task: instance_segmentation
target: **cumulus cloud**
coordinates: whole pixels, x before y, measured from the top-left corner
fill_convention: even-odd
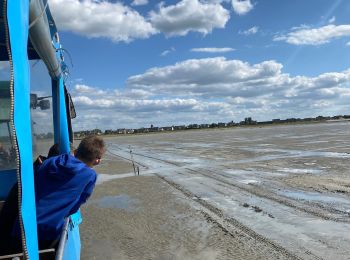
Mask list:
[[[335,25],[331,24],[318,28],[297,28],[287,34],[274,37],[274,41],[284,41],[290,44],[297,45],[320,45],[328,43],[332,40],[343,37],[350,37],[350,25]]]
[[[134,0],[131,4],[132,6],[136,6],[147,5],[148,4],[148,0]]]
[[[94,93],[94,95],[105,95],[108,93],[105,91],[100,89],[96,89],[86,85],[82,84],[76,84],[75,87],[75,91],[76,91],[81,94],[88,93]]]
[[[71,90],[77,113],[77,117],[75,121],[76,130],[96,128],[98,126],[103,129],[130,128],[134,128],[144,126],[148,126],[151,124],[164,125],[162,126],[187,123],[193,122],[193,114],[199,115],[200,113],[205,118],[213,118],[217,115],[229,110],[224,102],[219,102],[200,100],[190,97],[183,98],[175,97],[164,98],[150,97],[146,95],[141,95],[137,96],[137,90],[126,90],[122,91],[106,90],[107,94],[98,96],[94,94],[99,88],[87,86],[82,87],[80,86]]]
[[[70,31],[89,38],[95,38],[100,37],[107,38],[115,42],[119,42],[121,41],[128,42],[134,39],[147,38],[158,32],[145,18],[136,11],[124,5],[120,2],[115,2],[87,0],[80,1],[78,0],[50,0],[50,9],[51,9],[56,22],[60,30]]]
[[[178,94],[209,95],[223,95],[232,94],[240,92],[249,95],[253,92],[260,92],[256,89],[258,85],[262,86],[269,81],[281,76],[282,65],[274,61],[266,61],[258,64],[252,65],[239,60],[227,60],[223,57],[215,57],[217,58],[195,59],[187,60],[174,65],[160,68],[153,68],[147,71],[143,74],[130,77],[127,82],[127,86],[133,88],[145,89],[157,92],[157,91],[169,94],[174,93]],[[272,87],[272,83],[268,86]]]
[[[232,5],[234,12],[238,14],[239,15],[244,15],[251,11],[254,7],[254,6],[251,2],[251,0],[232,0]]]
[[[246,36],[256,34],[258,32],[259,28],[258,26],[254,26],[244,31],[239,31],[239,34],[246,35]]]
[[[292,104],[298,100],[309,100],[310,103],[315,102],[319,99],[333,99],[348,96],[350,84],[350,69],[342,72],[325,73],[315,77],[298,76],[292,77],[282,71],[283,65],[275,61],[266,61],[256,64],[251,64],[238,60],[228,60],[222,57],[199,59],[186,60],[173,65],[159,68],[153,68],[140,75],[136,75],[129,78],[127,82],[127,87],[131,89],[141,89],[158,95],[179,96],[191,96],[202,99],[238,97],[246,99],[251,98],[267,99],[272,104],[278,100],[289,100],[286,103]]]
[[[191,51],[194,52],[199,52],[216,53],[222,53],[234,51],[235,49],[227,47],[222,48],[208,47],[206,48],[192,48]]]
[[[174,5],[165,6],[163,1],[158,6],[158,10],[149,12],[148,17],[144,17],[131,7],[125,5],[121,2],[112,2],[105,0],[100,1],[88,0],[50,0],[50,7],[56,22],[60,30],[70,31],[77,34],[90,38],[106,38],[116,42],[129,42],[136,39],[143,39],[148,38],[154,34],[163,33],[169,36],[184,36],[191,32],[198,32],[205,35],[212,32],[214,28],[224,28],[230,17],[229,12],[219,3],[222,1],[208,2],[204,2],[197,0],[183,0]],[[134,0],[130,5],[135,6],[148,4],[148,0]]]
[[[305,117],[329,114],[345,114],[350,108],[348,101],[350,97],[350,69],[344,71],[324,73],[314,77],[301,76],[291,76],[283,71],[283,64],[273,60],[252,64],[239,60],[232,60],[220,57],[201,59],[192,59],[179,62],[169,66],[152,68],[141,74],[132,76],[127,80],[125,88],[116,90],[99,88],[81,84],[77,84],[72,91],[78,115],[77,121],[80,128],[94,128],[98,125],[104,128],[125,128],[148,126],[152,124],[160,126],[179,124],[239,121],[248,116],[258,120],[266,120],[279,117],[283,118],[292,117]]]
[[[224,28],[230,17],[229,13],[230,12],[217,3],[207,3],[196,0],[183,0],[174,5],[164,6],[164,4],[160,4],[158,12],[152,11],[150,13],[150,20],[153,26],[158,30],[164,33],[168,36],[182,36],[186,35],[190,32],[198,32],[204,34],[204,35],[210,33],[215,28]]]

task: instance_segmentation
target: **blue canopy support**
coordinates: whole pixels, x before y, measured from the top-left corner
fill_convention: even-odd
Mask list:
[[[31,125],[30,120],[30,101],[29,97],[30,79],[28,58],[27,54],[29,10],[29,1],[8,1],[7,6],[7,15],[13,65],[14,87],[14,101],[16,105],[14,108],[14,125],[19,149],[20,169],[20,174],[22,186],[22,204],[21,208],[24,231],[24,235],[26,243],[26,247],[28,255],[31,260],[38,260],[37,228],[36,221],[35,201],[32,153]]]
[[[70,145],[68,129],[67,114],[65,99],[64,90],[63,80],[61,77],[57,80],[53,79],[52,82],[52,86],[53,108],[54,132],[54,137],[55,143],[59,143],[60,153],[70,153]]]

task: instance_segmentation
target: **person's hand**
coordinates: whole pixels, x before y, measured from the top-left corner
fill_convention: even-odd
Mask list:
[[[41,155],[40,154],[37,158],[38,163],[41,164],[43,163],[43,159]]]
[[[38,165],[36,166],[41,165],[42,165],[46,158],[47,157],[41,156],[43,155],[39,155],[36,160],[35,159],[34,165]]]

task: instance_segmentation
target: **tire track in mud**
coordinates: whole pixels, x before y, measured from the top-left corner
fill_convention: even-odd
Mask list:
[[[259,242],[282,255],[288,259],[304,259],[275,242],[249,228],[236,219],[234,218],[225,218],[223,211],[199,197],[179,184],[157,173],[152,173],[156,176],[161,179],[169,185],[179,191],[192,201],[201,207],[201,212],[207,220],[207,221],[215,224],[224,232],[234,238],[237,235],[242,235],[242,233],[249,238]],[[182,168],[184,169],[214,180],[223,183],[232,187],[238,188],[254,195],[271,199],[269,196],[263,196],[263,194],[255,194],[255,192],[247,189],[242,185],[237,184],[237,185],[222,179],[217,176],[212,176],[196,170],[188,168]],[[182,165],[152,156],[133,152],[134,156],[135,155],[152,159],[176,166],[180,168]],[[311,259],[321,260],[324,259],[314,254],[305,248],[300,247],[305,256],[311,257]],[[109,151],[107,151],[111,154],[132,162],[132,160]],[[134,160],[134,162],[146,168],[149,168],[147,166]],[[281,201],[276,201],[282,204],[289,206]],[[217,174],[214,172],[208,171],[212,174]],[[263,246],[260,250],[264,250]],[[123,151],[120,147],[119,149]]]
[[[239,189],[261,198],[269,199],[282,205],[287,206],[306,213],[325,220],[329,220],[337,222],[350,223],[350,219],[347,215],[340,218],[336,216],[329,215],[329,213],[333,213],[317,204],[312,205],[298,202],[298,201],[282,196],[276,194],[271,191],[265,190],[253,185],[250,186],[232,182],[227,180],[221,175],[213,171],[206,169],[201,168],[197,170],[192,168],[184,167],[186,170],[214,180]],[[134,155],[136,155],[147,158],[152,159],[178,167],[184,166],[179,163],[172,162],[168,160],[161,159],[150,155],[145,155],[141,153],[137,153],[133,152]],[[118,155],[108,151],[112,154],[131,161],[131,160]],[[136,161],[134,161],[144,167],[148,167]],[[118,147],[122,152],[123,148]]]
[[[268,247],[281,254],[288,259],[303,259],[288,250],[280,245],[265,237],[244,225],[236,219],[232,218],[225,218],[224,214],[221,210],[202,199],[193,193],[186,189],[180,185],[156,173],[154,174],[161,179],[169,185],[179,191],[192,201],[199,204],[203,209],[201,211],[207,221],[215,224],[227,234],[236,239],[236,235],[242,235],[242,233],[255,241],[257,241]],[[322,260],[307,250],[305,254],[310,256],[314,259]],[[255,244],[258,248],[260,247]]]
[[[246,185],[242,185],[238,183],[234,183],[230,181],[225,180],[222,176],[212,171],[205,169],[196,170],[189,168],[185,168],[186,170],[191,171],[195,173],[220,182],[247,192],[254,195],[259,197],[268,199],[278,203],[307,213],[325,220],[329,220],[337,222],[350,223],[350,219],[346,216],[342,218],[337,217],[328,215],[327,213],[333,213],[325,210],[318,205],[312,206],[307,204],[308,208],[304,207],[305,204],[298,205],[298,201],[281,196],[280,196],[270,191],[264,190],[253,185],[250,186]],[[210,174],[204,173],[201,171],[203,170],[211,173]]]

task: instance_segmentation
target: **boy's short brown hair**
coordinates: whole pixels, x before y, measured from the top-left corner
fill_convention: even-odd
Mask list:
[[[102,155],[106,152],[104,140],[100,137],[96,136],[89,136],[82,139],[77,149],[76,148],[76,152],[75,156],[80,159],[87,162],[92,162],[96,159],[101,159]]]

